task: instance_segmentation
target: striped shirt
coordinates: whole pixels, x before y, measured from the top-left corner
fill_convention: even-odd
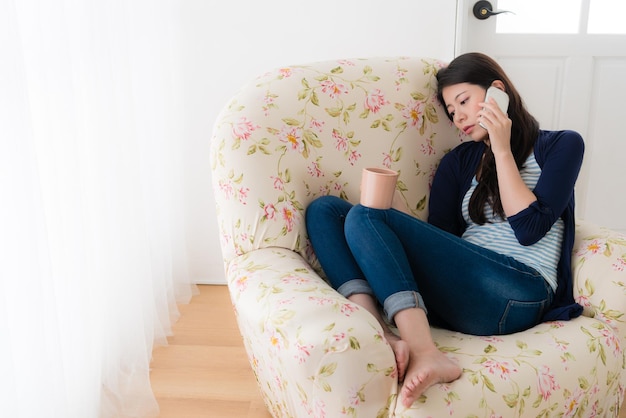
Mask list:
[[[468,226],[462,237],[468,241],[501,254],[509,256],[538,271],[555,291],[557,284],[557,267],[561,254],[561,247],[563,239],[564,227],[563,220],[559,218],[545,236],[533,245],[523,246],[519,243],[508,221],[494,215],[490,205],[486,205],[485,212],[488,222],[483,225],[478,225],[471,220],[468,209],[469,200],[478,183],[474,176],[471,186],[464,197],[462,205],[462,214]],[[533,190],[542,172],[533,153],[528,158],[520,171],[522,179],[529,189]]]

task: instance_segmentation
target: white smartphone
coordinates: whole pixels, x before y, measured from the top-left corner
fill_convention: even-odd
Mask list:
[[[501,90],[492,86],[487,89],[485,100],[487,103],[492,96],[498,105],[502,112],[506,114],[508,109],[509,102],[509,98],[508,94]],[[487,128],[479,122],[479,125],[485,129]]]

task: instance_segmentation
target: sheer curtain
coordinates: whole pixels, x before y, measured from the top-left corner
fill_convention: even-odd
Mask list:
[[[176,303],[188,301],[194,289],[188,277],[184,227],[182,149],[183,139],[180,60],[177,56],[180,31],[176,0],[0,0],[0,277],[0,416],[74,418],[155,416],[159,411],[150,387],[149,366],[153,344],[164,343],[177,314]]]

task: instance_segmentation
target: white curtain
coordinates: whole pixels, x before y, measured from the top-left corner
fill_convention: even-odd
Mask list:
[[[0,0],[0,417],[39,418],[143,417],[156,415],[159,409],[150,388],[149,369],[153,344],[165,342],[178,313],[175,304],[188,301],[194,289],[188,277],[184,226],[182,149],[184,129],[179,49],[180,31],[176,0]]]

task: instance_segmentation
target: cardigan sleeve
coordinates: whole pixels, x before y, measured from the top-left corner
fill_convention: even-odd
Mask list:
[[[551,229],[553,224],[563,213],[569,204],[573,203],[574,191],[574,186],[582,164],[584,149],[584,143],[582,137],[574,131],[543,131],[535,147],[535,155],[542,170],[540,177],[533,192],[537,198],[529,207],[508,218],[518,240],[523,245],[531,245],[537,242]]]

